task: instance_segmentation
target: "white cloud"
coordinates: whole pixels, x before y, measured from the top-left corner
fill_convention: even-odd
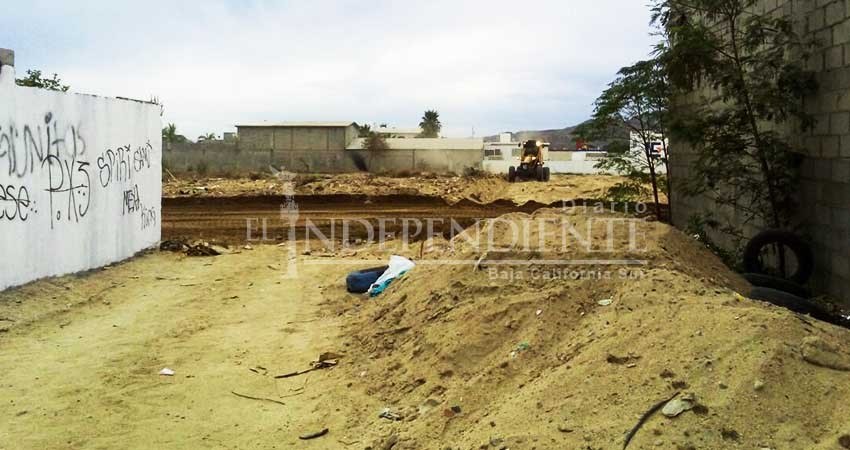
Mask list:
[[[649,9],[638,2],[618,0],[578,1],[551,0],[505,1],[360,2],[348,1],[277,2],[269,1],[141,2],[91,1],[80,4],[36,0],[12,7],[11,29],[0,30],[0,42],[19,50],[19,70],[30,67],[56,71],[78,91],[145,98],[157,94],[165,103],[165,121],[174,122],[189,138],[211,130],[218,133],[241,121],[276,120],[344,120],[388,122],[402,126],[416,125],[424,108],[438,108],[449,135],[468,135],[474,126],[478,135],[513,129],[564,127],[588,117],[592,102],[619,67],[646,56],[653,41],[648,35]]]

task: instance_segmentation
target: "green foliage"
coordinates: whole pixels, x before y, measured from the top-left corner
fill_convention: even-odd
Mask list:
[[[188,141],[186,137],[177,133],[177,128],[175,124],[170,123],[162,129],[162,138],[165,143],[169,144],[180,143],[184,143]]]
[[[719,205],[728,205],[741,213],[741,222],[718,227],[725,233],[741,237],[740,227],[749,222],[779,228],[788,226],[793,209],[800,154],[776,128],[783,125],[805,131],[813,127],[813,118],[803,110],[803,98],[817,90],[813,74],[803,68],[811,47],[795,33],[793,23],[785,17],[774,17],[759,13],[754,0],[661,0],[654,7],[654,20],[666,30],[668,40],[658,48],[658,54],[675,89],[686,92],[702,88],[711,92],[712,97],[693,107],[680,109],[671,125],[671,130],[694,147],[698,157],[693,166],[694,175],[685,187],[687,195],[709,194]]]
[[[176,139],[177,134],[176,129],[176,125],[170,122],[167,126],[162,129],[162,139],[169,143],[174,143]]]
[[[213,141],[217,139],[215,133],[208,133],[198,137],[197,141]]]
[[[71,88],[67,85],[63,85],[61,80],[55,72],[52,78],[46,78],[42,76],[42,72],[39,70],[26,70],[27,77],[16,79],[16,84],[20,86],[31,87],[46,89],[55,91],[66,92]]]
[[[606,150],[609,155],[623,155],[627,153],[630,149],[630,145],[629,141],[621,139],[610,141],[607,146]]]
[[[362,146],[363,150],[378,151],[385,151],[389,149],[389,147],[384,137],[378,133],[370,131],[368,135],[363,141]]]
[[[363,138],[368,138],[371,132],[371,126],[368,124],[364,124],[362,125],[357,125],[358,135],[358,137]]]
[[[596,101],[592,119],[579,127],[578,134],[587,139],[614,139],[611,143],[615,151],[609,152],[609,157],[596,164],[597,168],[618,173],[625,176],[628,180],[612,188],[608,193],[612,200],[636,200],[645,195],[645,183],[650,184],[655,206],[656,216],[661,220],[661,211],[658,192],[659,186],[663,188],[669,185],[659,182],[657,168],[659,163],[666,163],[666,159],[655,156],[651,151],[651,143],[658,140],[664,141],[667,134],[667,123],[669,107],[670,90],[660,59],[651,59],[620,69],[615,79]],[[627,140],[611,134],[615,131],[624,127],[635,136]],[[645,150],[636,152],[631,150],[632,144]]]
[[[435,110],[426,110],[419,125],[422,130],[420,137],[427,138],[438,138],[442,127],[439,118],[439,113]]]
[[[693,236],[705,245],[705,247],[717,255],[727,266],[739,271],[744,271],[742,266],[743,240],[739,238],[733,238],[732,250],[725,249],[714,242],[709,235],[709,230],[716,230],[721,226],[716,220],[712,219],[710,214],[693,214],[689,219],[685,232]]]

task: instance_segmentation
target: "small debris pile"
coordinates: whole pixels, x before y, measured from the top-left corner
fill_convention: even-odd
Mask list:
[[[182,252],[191,257],[205,257],[218,256],[224,254],[230,253],[229,249],[223,245],[213,244],[203,241],[196,241],[191,244],[181,240],[165,240],[160,243],[160,251]]]

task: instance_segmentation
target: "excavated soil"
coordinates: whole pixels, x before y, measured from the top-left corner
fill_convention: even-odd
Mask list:
[[[639,251],[627,250],[628,238],[614,237],[614,251],[608,251],[604,225],[590,224],[595,238],[590,251],[582,245],[551,251],[553,229],[546,228],[542,247],[507,246],[507,251],[483,253],[467,241],[472,232],[425,254],[422,263],[378,298],[368,300],[340,293],[334,303],[347,318],[346,333],[356,340],[348,373],[365,392],[404,418],[396,423],[375,416],[362,427],[376,445],[397,439],[396,448],[476,448],[601,449],[623,448],[626,434],[652,406],[675,395],[696,398],[695,408],[672,419],[655,412],[636,433],[628,448],[711,449],[834,449],[847,439],[850,392],[849,332],[743,296],[749,286],[692,239],[664,224],[640,221],[637,234],[645,237]],[[567,221],[582,230],[591,218],[574,211],[540,210],[531,217],[518,213],[502,218],[512,222],[544,218]],[[588,258],[644,260],[644,265],[613,268],[567,263]],[[448,258],[475,261],[479,267],[428,265],[427,260]],[[512,272],[498,261],[533,259],[537,260]],[[324,286],[325,293],[339,292],[337,280]],[[612,277],[596,274],[613,269]],[[541,242],[533,231],[531,242]]]
[[[532,201],[547,204],[564,200],[591,199],[603,199],[607,189],[625,180],[621,177],[608,175],[553,175],[551,181],[546,183],[532,182],[509,183],[501,176],[484,175],[471,177],[432,175],[420,175],[405,177],[394,177],[365,174],[338,174],[334,175],[299,175],[294,178],[295,192],[286,192],[287,186],[276,178],[247,179],[201,178],[186,176],[163,179],[163,198],[188,197],[235,197],[278,196],[291,193],[298,195],[339,195],[394,196],[399,195],[433,197],[452,203],[467,199],[482,203],[489,203],[501,200],[508,200],[520,204]]]
[[[748,284],[692,238],[664,224],[581,208],[540,210],[507,213],[451,238],[412,243],[359,244],[342,250],[311,243],[234,247],[224,255],[202,259],[156,251],[104,270],[38,282],[0,294],[0,366],[7,368],[1,385],[0,448],[262,448],[350,449],[620,449],[637,424],[629,449],[837,449],[850,447],[850,331],[747,298]],[[346,293],[344,280],[348,271],[380,265],[393,253],[414,259],[418,265],[376,298]],[[338,365],[282,380],[273,376],[306,368],[323,352],[333,352]],[[669,418],[652,407],[674,396],[692,400],[691,409]],[[298,437],[326,429],[329,433],[307,441]],[[176,370],[174,377],[157,375],[164,366]]]

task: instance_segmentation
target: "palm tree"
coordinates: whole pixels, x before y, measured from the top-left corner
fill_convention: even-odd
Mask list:
[[[215,134],[216,133],[207,133],[207,134],[199,136],[197,141],[205,141],[216,140],[217,138]]]
[[[442,126],[439,120],[439,113],[435,110],[426,110],[419,125],[422,130],[421,137],[426,138],[435,138],[439,137]]]
[[[371,126],[368,124],[364,124],[357,127],[359,136],[357,137],[364,138],[368,137],[371,133]]]
[[[178,138],[177,136],[176,125],[173,123],[169,123],[166,127],[162,129],[162,139],[166,144],[169,149],[173,143],[177,142]]]

